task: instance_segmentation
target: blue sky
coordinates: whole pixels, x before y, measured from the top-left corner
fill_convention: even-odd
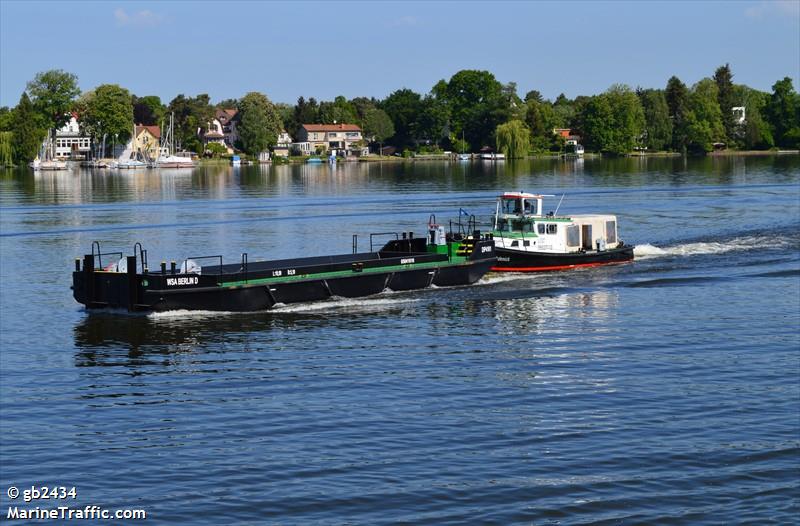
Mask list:
[[[563,92],[570,97],[600,93],[617,81],[636,87],[664,87],[669,76],[676,75],[689,85],[712,74],[717,66],[730,62],[735,82],[768,91],[775,81],[789,75],[800,88],[800,0],[783,1],[671,2],[367,2],[104,2],[27,2],[0,0],[0,105],[15,105],[29,80],[39,71],[58,68],[78,74],[81,89],[87,90],[104,83],[117,83],[139,95],[159,95],[165,103],[178,94],[208,93],[214,102],[259,90],[276,102],[293,102],[301,95],[327,100],[339,95],[383,97],[404,86],[425,94],[441,78],[447,79],[460,69],[487,69],[502,82],[516,81],[521,96],[535,88],[551,99]]]

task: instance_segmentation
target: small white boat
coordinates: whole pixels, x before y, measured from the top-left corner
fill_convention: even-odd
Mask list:
[[[499,161],[505,160],[505,155],[501,153],[482,153],[484,154],[480,154],[480,156],[481,160],[498,161]]]

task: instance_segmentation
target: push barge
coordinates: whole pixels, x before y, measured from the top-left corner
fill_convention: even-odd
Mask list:
[[[555,196],[518,192],[508,192],[498,197],[492,233],[494,238],[497,263],[492,267],[492,271],[530,272],[549,271],[623,263],[634,260],[633,248],[618,238],[616,216],[607,214],[559,216],[554,212],[543,215],[543,198]]]
[[[386,290],[407,291],[436,286],[468,285],[478,281],[496,262],[494,244],[491,234],[482,235],[479,230],[448,232],[431,217],[426,237],[415,237],[413,233],[370,233],[370,251],[358,253],[358,237],[353,235],[353,253],[347,254],[252,262],[244,252],[237,263],[224,263],[221,256],[186,257],[181,264],[161,262],[159,269],[148,268],[147,253],[138,242],[130,257],[119,252],[101,253],[99,242],[93,242],[91,253],[76,261],[72,287],[74,298],[88,309],[112,308],[146,312],[175,310],[254,311],[270,309],[277,304],[319,301],[332,297],[356,298],[376,294]],[[394,236],[378,250],[373,251],[373,240],[389,235]],[[214,264],[200,265],[209,261]]]

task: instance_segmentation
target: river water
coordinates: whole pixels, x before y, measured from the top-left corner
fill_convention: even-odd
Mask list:
[[[88,172],[34,175],[24,170],[0,172],[0,500],[4,519],[9,506],[145,509],[148,524],[789,524],[800,516],[800,161],[796,155],[757,158],[647,159],[483,163],[349,164],[337,166],[207,167],[192,171]],[[423,231],[431,212],[442,222],[464,210],[482,216],[492,213],[495,195],[504,190],[538,191],[565,196],[558,213],[616,212],[622,239],[636,246],[634,264],[540,275],[490,275],[474,286],[299,305],[252,314],[170,313],[157,315],[87,314],[70,296],[73,263],[97,239],[105,250],[130,250],[141,240],[152,262],[209,254],[235,261],[246,250],[251,260],[350,252],[354,233],[397,231]],[[77,499],[24,502],[7,498],[7,487],[76,486]]]

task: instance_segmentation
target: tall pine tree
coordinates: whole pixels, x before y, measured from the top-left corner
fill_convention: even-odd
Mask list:
[[[27,93],[23,93],[14,114],[12,126],[13,136],[13,152],[15,163],[27,163],[33,160],[37,153],[45,136],[46,132],[40,121],[40,116],[35,110],[31,101]]]
[[[717,86],[718,90],[717,100],[720,107],[722,117],[722,121],[728,143],[733,142],[735,135],[735,127],[736,125],[732,109],[734,105],[734,89],[732,81],[732,73],[728,63],[716,69],[714,76],[714,80]]]
[[[675,76],[673,76],[668,81],[665,94],[671,120],[672,120],[672,145],[674,150],[679,151],[685,151],[687,143],[688,129],[687,118],[689,93],[686,85]]]

